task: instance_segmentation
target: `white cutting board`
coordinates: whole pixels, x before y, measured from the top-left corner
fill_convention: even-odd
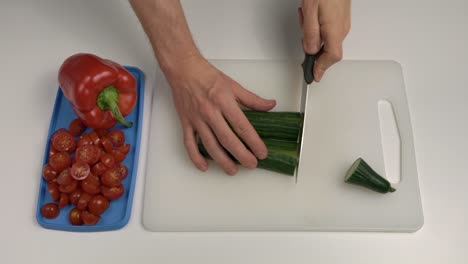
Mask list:
[[[226,176],[215,163],[211,162],[209,171],[204,173],[197,170],[191,163],[184,149],[181,126],[173,105],[170,90],[165,80],[159,80],[153,97],[150,138],[144,197],[143,224],[150,231],[365,231],[415,232],[423,225],[423,219],[411,125],[401,66],[393,61],[344,61],[331,68],[320,83],[313,83],[309,95],[302,161],[299,168],[298,183],[291,177],[260,169],[250,171],[242,168],[235,177]],[[278,106],[272,111],[297,111],[299,106],[302,77],[300,61],[270,60],[213,60],[212,63],[247,88],[267,98],[275,98]],[[395,165],[401,163],[401,182],[396,185],[398,191],[387,194],[379,194],[360,187],[344,183],[343,179],[346,172],[356,158],[363,157],[379,174],[386,175],[380,129],[378,102],[382,99],[387,100],[393,107],[401,144],[388,149],[401,149],[401,159],[393,158],[387,160]]]

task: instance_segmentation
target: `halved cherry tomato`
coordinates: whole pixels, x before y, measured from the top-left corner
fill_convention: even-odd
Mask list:
[[[91,170],[94,175],[101,176],[107,169],[107,167],[101,162],[99,162],[93,166]]]
[[[107,136],[105,136],[101,139],[101,143],[104,149],[107,153],[111,153],[114,149],[114,146],[110,140]]]
[[[49,158],[53,155],[59,152],[59,151],[56,150],[52,145],[53,144],[50,144],[49,151]]]
[[[100,158],[102,163],[107,167],[110,168],[114,166],[115,164],[115,160],[113,156],[107,153],[103,153]]]
[[[81,135],[86,129],[86,127],[83,123],[79,118],[73,120],[72,121],[69,125],[68,129],[71,135],[76,137],[77,136]]]
[[[89,136],[93,142],[94,145],[96,146],[100,146],[100,142],[101,140],[99,136],[96,131],[92,131],[88,134]]]
[[[124,187],[122,184],[117,187],[112,187],[102,186],[101,189],[103,196],[112,201],[113,200],[115,200],[119,198],[123,195],[124,191]]]
[[[61,193],[59,201],[59,208],[62,208],[66,206],[67,204],[68,206],[69,200],[69,196],[65,193]]]
[[[122,153],[119,151],[115,149],[113,150],[112,150],[110,154],[114,157],[115,161],[115,162],[119,163],[123,161],[123,159],[124,161],[126,156]]]
[[[101,177],[101,181],[103,185],[105,185],[109,187],[118,187],[121,183],[121,174],[119,169],[115,168],[109,168],[109,169],[105,171]]]
[[[128,169],[124,164],[120,163],[120,164],[115,167],[119,170],[119,171],[121,174],[121,179],[125,179],[127,177],[128,173]]]
[[[60,210],[57,204],[53,203],[47,203],[41,207],[41,215],[45,217],[45,218],[52,219],[56,218],[59,214]]]
[[[55,201],[59,200],[60,197],[60,193],[59,188],[57,183],[53,182],[48,182],[47,184],[47,188],[50,195],[53,201]]]
[[[63,128],[58,130],[52,135],[51,139],[52,145],[57,151],[64,152],[70,152],[74,150],[76,146],[74,138],[71,134],[64,129]]]
[[[118,147],[117,150],[125,155],[127,155],[129,153],[130,149],[130,144],[125,144],[123,145]]]
[[[78,185],[78,181],[77,181],[73,179],[72,180],[71,184],[67,185],[60,185],[59,187],[59,191],[67,194],[71,193],[77,189]]]
[[[89,136],[89,134],[83,134],[85,135],[81,135],[77,141],[77,147],[81,147],[87,145],[92,145],[93,143],[92,139]]]
[[[78,147],[75,154],[76,160],[79,161],[92,165],[96,163],[99,159],[100,152],[98,148],[96,146],[92,145],[86,145],[84,146]]]
[[[49,165],[58,173],[59,173],[63,170],[71,166],[72,160],[69,153],[65,152],[58,152],[50,157],[49,160]]]
[[[49,164],[46,164],[43,168],[43,178],[48,182],[54,180],[57,176],[57,172],[53,169],[52,168]]]
[[[107,129],[96,129],[93,131],[97,131],[96,132],[101,139],[102,141],[102,137],[107,135],[109,132]]]
[[[100,216],[97,216],[85,210],[81,212],[81,217],[83,221],[86,225],[94,225],[100,220]]]
[[[69,220],[72,225],[82,225],[83,223],[82,219],[81,218],[81,212],[78,208],[74,208],[70,210],[69,215]]]
[[[87,178],[90,173],[90,168],[88,164],[81,161],[77,161],[77,162],[73,164],[70,170],[71,176],[76,180],[83,180]]]
[[[68,169],[64,169],[59,175],[56,180],[59,185],[70,185],[74,180],[71,175],[70,173],[70,169],[66,168]]]
[[[122,146],[125,142],[125,137],[124,133],[120,130],[116,129],[118,130],[113,130],[109,132],[107,136],[116,148],[117,147]]]
[[[70,203],[74,205],[77,205],[78,201],[79,200],[82,193],[82,190],[80,189],[76,189],[76,190],[72,192],[69,196]]]
[[[80,197],[77,204],[77,208],[81,210],[85,210],[86,209],[89,202],[92,198],[92,195],[88,193],[84,192],[83,192]]]
[[[89,212],[95,215],[100,215],[105,211],[108,209],[110,204],[108,199],[101,195],[95,195],[88,204],[88,208]]]

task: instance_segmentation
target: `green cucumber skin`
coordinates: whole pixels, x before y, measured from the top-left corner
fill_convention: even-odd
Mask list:
[[[296,112],[262,112],[258,111],[244,110],[244,114],[262,139],[272,139],[297,142],[303,122],[303,114]]]
[[[356,185],[362,186],[377,192],[381,193],[385,193],[392,192],[396,191],[386,179],[381,176],[376,172],[360,157],[356,162],[360,162],[357,167],[348,178],[345,182]]]

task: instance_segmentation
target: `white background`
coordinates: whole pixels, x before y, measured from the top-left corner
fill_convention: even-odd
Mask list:
[[[113,232],[84,234],[52,231],[39,227],[34,218],[39,180],[46,138],[57,87],[57,71],[64,59],[75,52],[92,52],[127,65],[136,65],[150,75],[158,70],[150,47],[127,1],[51,1],[1,1],[0,6],[0,112],[2,116],[0,140],[0,165],[3,184],[0,193],[0,263],[127,263],[132,260],[141,263],[404,263],[464,263],[468,261],[467,193],[468,179],[468,103],[468,22],[468,2],[461,0],[440,1],[430,0],[355,0],[352,4],[352,28],[344,47],[344,59],[391,59],[399,61],[403,67],[413,125],[425,223],[421,230],[413,234],[349,233],[148,233],[141,226],[141,214],[144,173],[139,173],[131,221],[124,229]],[[183,4],[199,49],[209,58],[248,58],[253,59],[302,57],[296,13],[298,1],[282,0],[184,0]]]

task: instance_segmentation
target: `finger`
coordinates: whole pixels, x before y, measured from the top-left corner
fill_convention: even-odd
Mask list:
[[[268,111],[272,109],[276,104],[276,100],[270,100],[262,98],[255,94],[242,87],[242,86],[236,83],[233,87],[233,91],[236,97],[242,105],[243,105],[251,109],[259,111]]]
[[[318,15],[318,1],[308,0],[304,0],[302,4],[302,9],[301,7],[303,20],[302,31],[302,43],[304,51],[309,54],[315,54],[319,51],[321,46],[320,25]]]
[[[232,154],[241,164],[250,169],[254,169],[257,165],[257,160],[255,157],[245,146],[233,132],[220,112],[214,112],[212,116],[211,120],[207,120],[209,126],[210,125],[212,130],[215,134],[218,140],[224,148]]]
[[[298,13],[299,21],[301,28],[302,28],[304,21],[302,10],[302,9],[300,6],[298,9]]]
[[[324,42],[323,53],[318,57],[314,66],[314,77],[317,82],[321,80],[326,70],[330,68],[334,64],[338,62],[342,59],[343,54],[342,45],[342,40],[337,33],[331,33],[337,31],[329,30],[323,27],[324,33]]]
[[[221,146],[218,142],[213,133],[206,123],[201,121],[196,124],[196,129],[201,139],[202,143],[210,156],[216,163],[220,165],[223,170],[229,175],[233,176],[237,173],[238,169],[234,162],[228,157],[227,153],[223,150]]]
[[[192,126],[188,124],[184,124],[183,131],[184,129],[184,144],[190,158],[192,162],[196,167],[202,171],[206,171],[208,168],[208,164],[207,162],[199,152],[194,130],[193,130]]]
[[[266,146],[257,133],[242,111],[237,104],[233,103],[226,103],[222,109],[223,110],[223,114],[229,122],[238,136],[243,140],[252,151],[258,159],[264,159],[268,156],[268,151]]]

